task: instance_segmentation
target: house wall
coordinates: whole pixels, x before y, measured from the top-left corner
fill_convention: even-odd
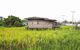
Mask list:
[[[48,21],[36,20],[29,20],[28,23],[28,27],[31,28],[52,28],[54,26],[56,25],[53,25],[54,23]]]

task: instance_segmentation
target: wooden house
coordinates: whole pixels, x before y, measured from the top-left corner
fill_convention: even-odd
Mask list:
[[[51,29],[59,27],[58,22],[57,24],[56,20],[54,20],[46,18],[34,17],[25,18],[27,19],[27,28],[30,29],[42,29],[53,28]]]

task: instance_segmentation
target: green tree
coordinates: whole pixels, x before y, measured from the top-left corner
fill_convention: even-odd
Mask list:
[[[3,22],[4,21],[0,20],[0,26],[3,26]]]
[[[11,15],[9,16],[7,17],[9,18],[5,18],[4,21],[4,26],[12,27],[13,26],[17,26],[15,27],[19,26],[22,26],[22,22],[20,18],[12,15]]]
[[[14,26],[18,26],[17,27],[21,26],[21,23],[19,21],[15,21],[14,24]]]

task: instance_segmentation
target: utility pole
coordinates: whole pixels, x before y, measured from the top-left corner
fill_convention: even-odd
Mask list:
[[[65,18],[64,20],[65,16],[66,15],[62,15],[62,19],[64,22]]]
[[[74,17],[75,11],[71,11],[72,13],[72,24],[74,24]]]
[[[71,11],[72,13],[72,25],[74,26],[74,17],[75,11]],[[77,29],[77,24],[76,27]],[[73,27],[73,28],[74,28],[75,27]]]

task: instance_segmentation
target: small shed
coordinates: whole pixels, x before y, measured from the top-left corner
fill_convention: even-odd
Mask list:
[[[30,17],[25,19],[27,19],[27,28],[30,29],[42,29],[53,28],[51,29],[59,27],[58,22],[57,24],[56,20],[49,19],[47,18],[35,17]]]

